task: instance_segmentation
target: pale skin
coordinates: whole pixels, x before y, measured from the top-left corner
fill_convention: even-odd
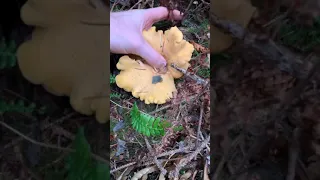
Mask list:
[[[144,39],[142,35],[143,30],[147,30],[152,27],[153,24],[160,21],[165,20],[168,18],[169,11],[164,7],[159,7],[155,8],[124,11],[122,12],[114,12],[110,14],[110,50],[112,53],[123,54],[134,54],[139,56],[146,60],[148,64],[149,64],[155,68],[161,70],[165,69],[166,65],[166,61],[163,56],[153,49]],[[174,10],[171,17],[175,20],[181,20],[183,15],[178,10]]]

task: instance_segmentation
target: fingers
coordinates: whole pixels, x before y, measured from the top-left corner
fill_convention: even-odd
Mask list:
[[[154,49],[145,41],[144,40],[144,44],[140,48],[136,50],[136,54],[140,56],[148,62],[148,64],[156,68],[160,68],[161,69],[165,67],[166,65],[166,61],[162,55],[160,54]]]
[[[168,17],[169,12],[167,8],[165,7],[159,7],[155,8],[151,8],[146,10],[145,16],[149,22],[149,23],[153,24],[159,21],[161,21],[167,19]],[[173,19],[176,20],[181,20],[183,16],[184,15],[179,13],[181,12],[177,10],[174,10],[173,13]]]

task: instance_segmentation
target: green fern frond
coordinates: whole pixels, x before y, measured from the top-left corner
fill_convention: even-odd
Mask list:
[[[66,180],[109,180],[110,178],[110,169],[108,164],[95,161],[91,156],[91,148],[85,136],[83,127],[81,127],[78,131],[78,132],[74,141],[73,142],[73,147],[75,150],[74,152],[70,153],[68,157],[65,165],[65,169],[67,174]]]
[[[110,96],[110,98],[114,98],[121,99],[122,98],[122,94],[118,93],[111,93]]]
[[[116,83],[115,77],[117,77],[113,74],[110,74],[110,84],[112,84]]]
[[[42,107],[37,110],[36,109],[36,105],[35,103],[27,104],[22,100],[13,101],[13,100],[9,102],[3,101],[5,100],[0,100],[0,114],[2,114],[7,112],[11,112],[28,113],[32,114],[30,113],[36,112],[40,114],[43,114],[45,110],[45,107]]]
[[[17,46],[15,42],[13,41],[9,41],[11,42],[7,45],[4,39],[4,37],[0,42],[0,69],[11,68],[15,66],[16,64],[16,56],[15,54]]]
[[[147,114],[144,114],[140,112],[136,104],[135,103],[133,107],[131,110],[130,114],[132,122],[132,126],[135,130],[144,135],[149,136],[163,136],[165,133],[165,128],[171,126],[171,123],[168,122],[159,118],[156,118]]]
[[[209,78],[210,76],[210,68],[202,68],[204,69],[200,69],[197,73],[197,75],[198,75],[204,78]]]

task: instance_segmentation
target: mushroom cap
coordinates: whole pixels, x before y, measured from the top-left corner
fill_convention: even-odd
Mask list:
[[[95,114],[96,118],[99,122],[103,123],[109,120],[109,108],[110,106],[108,92],[109,88],[109,60],[109,53],[105,50],[109,48],[108,40],[109,36],[109,25],[103,25],[96,26],[83,23],[83,21],[99,21],[108,22],[109,18],[104,14],[109,12],[108,8],[103,11],[97,10],[89,5],[87,0],[73,1],[75,0],[29,0],[24,5],[21,11],[23,20],[29,24],[35,26],[31,39],[20,45],[17,52],[18,64],[23,75],[26,79],[35,84],[42,84],[51,94],[69,96],[72,107],[80,113],[87,115]]]
[[[250,0],[236,0],[238,1],[230,0],[215,0],[210,3],[211,9],[209,9],[219,17],[239,24],[245,28],[248,24],[250,21],[256,10],[256,8],[252,6]],[[226,34],[222,32],[216,27],[212,25],[211,30],[212,39],[214,39],[210,45],[211,52],[214,53],[218,53],[225,50],[231,46],[233,42],[233,40],[231,36]]]
[[[190,66],[189,61],[191,60],[192,54],[194,50],[194,46],[187,41],[183,39],[183,35],[181,31],[175,26],[168,30],[163,33],[163,31],[156,31],[156,27],[152,27],[148,30],[143,32],[143,36],[146,41],[158,52],[166,59],[167,63],[168,69],[174,78],[179,78],[183,76],[183,74],[170,66],[171,62],[175,64],[179,67],[186,70]]]
[[[80,21],[94,20],[97,21],[97,19],[104,20],[103,14],[98,12],[95,8],[90,7],[90,0],[28,0],[21,9],[21,18],[23,22],[29,25],[37,26],[42,27],[46,27],[54,25],[60,25],[65,26],[63,25],[75,23],[76,25]]]
[[[164,74],[157,73],[154,68],[147,64],[142,62],[143,60],[139,57],[137,57],[138,61],[133,58],[133,56],[122,56],[117,64],[117,68],[120,70],[120,74],[116,76],[116,83],[118,87],[122,88],[128,92],[132,92],[133,97],[139,98],[147,104],[153,103],[158,104],[164,104],[171,98],[172,98],[177,91],[174,82],[174,78],[180,78],[183,74],[170,66],[172,62],[182,69],[186,69],[190,66],[189,62],[192,56],[194,49],[193,45],[183,39],[183,34],[177,27],[173,27],[163,33],[163,31],[156,31],[156,27],[152,27],[148,30],[143,32],[143,36],[146,41],[167,60],[168,71]],[[161,79],[161,82],[155,83],[154,82],[156,78]]]
[[[152,67],[139,61],[132,59],[128,56],[122,56],[117,64],[117,69],[121,70],[119,75],[116,76],[116,83],[118,87],[122,88],[128,92],[132,92],[133,97],[139,98],[147,104],[153,103],[158,104],[164,104],[169,99],[173,97],[173,94],[178,90],[176,90],[173,77],[169,71],[164,74],[160,74],[156,72]],[[157,78],[161,77],[160,82],[154,83],[153,77]]]

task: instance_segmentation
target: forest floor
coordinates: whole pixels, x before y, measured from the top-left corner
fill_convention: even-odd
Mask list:
[[[252,18],[247,27],[247,31],[231,22],[227,22],[219,19],[219,15],[212,15],[211,23],[234,35],[235,44],[225,51],[211,56],[211,91],[216,93],[216,99],[211,101],[212,118],[210,122],[212,139],[211,146],[211,155],[214,160],[210,171],[212,179],[227,179],[242,180],[246,179],[275,180],[315,180],[320,178],[319,173],[316,169],[319,165],[319,105],[319,53],[320,37],[319,10],[318,1],[310,0],[300,4],[296,1],[252,1],[259,11]],[[246,10],[243,5],[243,9],[239,8],[236,14],[245,13]]]
[[[202,1],[192,2],[185,1],[178,4],[180,10],[188,13],[180,25],[176,25],[183,34],[185,40],[193,44],[195,49],[191,58],[188,72],[209,83],[202,84],[186,76],[176,80],[177,95],[168,102],[161,105],[148,105],[138,99],[133,97],[131,93],[117,87],[115,78],[119,72],[116,67],[112,67],[111,86],[111,107],[110,111],[111,115],[111,154],[110,152],[112,175],[113,179],[130,179],[134,177],[142,177],[142,179],[163,179],[161,172],[167,172],[166,177],[172,177],[176,176],[183,179],[203,179],[204,176],[208,176],[208,168],[210,164],[210,159],[209,155],[210,151],[210,128],[209,124],[210,108],[210,93],[209,89],[210,67],[210,59],[209,42],[210,38],[209,11],[209,1]],[[136,104],[141,113],[149,115],[149,121],[153,123],[156,118],[160,118],[162,122],[169,122],[171,125],[165,129],[165,133],[159,136],[145,136],[144,132],[139,132],[131,125],[135,117],[129,115],[133,108],[134,104]],[[136,1],[117,1],[115,0],[112,7],[113,12],[131,9],[145,9],[159,6],[159,2],[150,0]],[[161,30],[165,31],[174,26],[170,21],[163,21],[155,24],[157,30]],[[119,60],[119,56],[114,56],[114,65]],[[148,131],[155,127],[147,127]]]
[[[68,98],[54,96],[46,92],[42,87],[31,84],[23,78],[16,64],[15,50],[22,41],[20,37],[17,41],[14,34],[10,42],[0,41],[0,179],[32,179],[39,180],[64,179],[70,174],[82,176],[96,172],[97,168],[104,172],[111,170],[111,179],[130,179],[135,176],[144,179],[163,179],[161,171],[173,176],[178,173],[181,179],[207,179],[222,180],[229,179],[242,180],[246,179],[277,180],[315,180],[320,179],[318,168],[320,164],[319,125],[319,85],[318,62],[320,39],[320,22],[317,17],[320,10],[315,0],[308,0],[310,6],[297,5],[290,7],[283,7],[271,0],[254,2],[260,12],[247,25],[249,33],[242,34],[246,39],[235,33],[235,43],[223,52],[209,55],[210,23],[227,25],[226,31],[240,32],[244,30],[229,22],[222,23],[209,14],[210,4],[205,0],[186,2],[179,3],[179,8],[187,12],[186,18],[177,26],[184,35],[184,39],[193,44],[195,49],[188,71],[207,81],[211,75],[210,87],[197,83],[186,75],[175,82],[178,93],[171,101],[163,105],[146,105],[130,93],[118,88],[114,78],[119,72],[114,65],[110,79],[111,92],[110,125],[101,125],[92,117],[80,115],[70,107]],[[158,118],[171,124],[161,136],[147,136],[133,128],[130,113],[134,111],[149,115],[147,119],[153,122]],[[143,9],[159,6],[159,2],[151,0],[115,0],[110,2],[113,11],[133,9]],[[166,30],[172,26],[171,22],[164,21],[156,24],[157,29]],[[89,155],[100,162],[110,163],[110,168],[103,165],[94,166]],[[113,59],[115,64],[121,56],[114,54]],[[70,156],[70,148],[75,148],[77,153]],[[239,9],[240,13],[246,9]]]

